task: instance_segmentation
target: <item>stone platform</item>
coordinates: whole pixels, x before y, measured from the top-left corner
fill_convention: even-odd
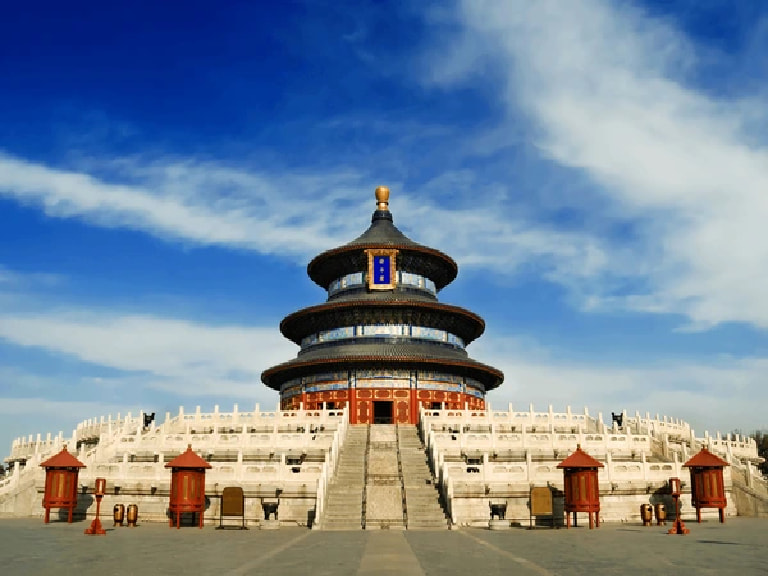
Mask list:
[[[724,526],[712,521],[686,524],[692,530],[688,536],[667,536],[667,527],[645,527],[628,524],[607,524],[594,531],[586,528],[530,531],[516,528],[501,532],[479,529],[440,531],[363,531],[327,532],[285,527],[272,531],[216,531],[214,527],[171,529],[164,523],[146,523],[134,528],[111,528],[111,522],[105,523],[107,536],[84,536],[88,522],[43,524],[39,519],[0,519],[0,553],[3,574],[73,575],[104,574],[163,574],[182,573],[232,575],[268,573],[272,576],[310,574],[314,576],[395,574],[408,576],[464,574],[574,575],[599,574],[645,575],[650,574],[765,574],[767,523],[766,519],[730,518]]]

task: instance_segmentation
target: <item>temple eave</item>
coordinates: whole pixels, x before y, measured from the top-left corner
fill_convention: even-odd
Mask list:
[[[346,302],[331,302],[305,308],[297,311],[284,318],[280,325],[280,330],[283,335],[299,345],[302,338],[317,331],[344,325],[343,319],[347,317],[349,325],[385,322],[387,318],[394,319],[398,317],[410,323],[416,324],[421,320],[430,327],[446,329],[456,333],[468,344],[482,335],[485,328],[485,322],[479,315],[460,307],[434,302],[417,302],[405,300],[377,301],[358,300]]]
[[[441,358],[429,358],[414,356],[398,356],[368,355],[366,356],[350,356],[309,360],[304,362],[295,360],[278,365],[262,372],[261,379],[264,384],[273,389],[279,391],[282,383],[290,379],[310,374],[320,369],[372,367],[370,366],[401,367],[411,367],[415,369],[440,369],[451,368],[460,373],[474,377],[484,385],[486,392],[495,389],[503,382],[504,376],[503,372],[493,367],[471,360],[448,360]]]
[[[403,261],[403,268],[419,273],[423,273],[431,278],[439,290],[452,282],[458,274],[458,265],[451,257],[438,250],[414,243],[410,244],[382,242],[369,242],[371,243],[350,244],[329,250],[318,255],[307,265],[307,273],[314,282],[324,288],[334,279],[357,268],[361,261],[361,256],[366,249],[372,249],[385,248],[399,250]]]

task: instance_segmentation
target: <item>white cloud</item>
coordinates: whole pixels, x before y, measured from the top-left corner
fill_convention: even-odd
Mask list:
[[[127,404],[122,406],[100,401],[76,400],[69,401],[53,400],[42,395],[36,396],[31,394],[24,397],[0,397],[0,455],[10,454],[11,443],[16,438],[40,434],[44,439],[47,432],[54,436],[61,431],[66,439],[79,423],[90,418],[108,417],[111,413],[115,418],[118,414],[125,415],[132,407]],[[26,374],[16,374],[23,381],[40,381],[45,379],[38,376]],[[0,384],[7,374],[0,373]],[[134,407],[134,415],[141,410]]]
[[[472,345],[474,356],[505,371],[505,384],[497,391],[490,393],[489,400],[495,409],[505,409],[507,402],[512,402],[515,410],[527,410],[530,401],[537,411],[544,411],[556,398],[555,411],[564,411],[569,404],[575,412],[587,406],[594,417],[601,410],[605,420],[610,420],[610,413],[626,409],[631,414],[647,411],[685,420],[692,424],[698,436],[703,436],[705,430],[727,432],[737,427],[746,432],[768,427],[768,420],[763,409],[768,401],[768,392],[765,387],[765,374],[768,367],[768,358],[710,358],[698,361],[675,359],[659,360],[653,365],[614,365],[583,361],[562,361],[555,352],[529,342],[495,336]]]
[[[403,226],[416,231],[413,235],[421,243],[438,247],[452,256],[462,265],[491,269],[495,272],[505,274],[515,273],[520,266],[531,265],[550,274],[565,274],[583,277],[595,275],[604,265],[604,248],[598,241],[588,235],[575,232],[562,231],[526,220],[516,215],[513,210],[502,210],[497,202],[490,201],[482,206],[455,210],[414,201],[409,197],[397,199],[397,214],[404,214],[396,219],[403,222]],[[422,226],[421,222],[429,222],[430,226]]]
[[[602,200],[589,196],[573,202],[579,209],[633,224],[637,237],[632,249],[610,254],[603,273],[645,277],[650,288],[644,292],[620,295],[623,306],[686,314],[695,325],[704,326],[733,320],[768,327],[768,274],[763,263],[768,259],[768,148],[751,133],[755,120],[765,115],[750,94],[737,101],[714,98],[694,84],[697,47],[666,22],[651,18],[631,6],[596,0],[575,0],[571,2],[466,0],[459,9],[463,49],[473,53],[485,66],[471,66],[436,51],[430,59],[431,81],[447,85],[475,78],[476,71],[490,68],[506,80],[507,90],[500,95],[511,117],[519,122],[521,113],[533,125],[542,154],[565,167],[582,171],[597,184]],[[601,294],[599,285],[589,286],[592,305],[613,294]],[[558,278],[565,283],[579,283],[568,275]]]
[[[109,415],[126,414],[129,407],[94,401],[56,401],[41,397],[26,397],[24,398],[0,398],[0,414],[7,416],[24,416],[39,419],[54,417],[60,418],[63,414],[68,418],[72,418],[79,414],[86,415],[80,420],[71,422],[72,429],[81,421],[90,418],[98,418]],[[69,430],[64,433],[69,435]]]
[[[56,286],[60,284],[65,280],[63,276],[57,274],[47,273],[33,273],[26,272],[24,273],[12,270],[0,264],[0,288],[11,289],[19,289],[20,287],[37,286]]]
[[[108,172],[118,184],[82,171],[56,169],[0,153],[0,194],[41,208],[50,216],[64,218],[81,218],[98,225],[142,230],[161,237],[203,244],[248,248],[264,253],[305,254],[316,251],[319,246],[329,247],[344,240],[355,232],[346,216],[352,202],[359,204],[360,177],[352,173],[341,171],[331,174],[283,174],[278,176],[240,170],[215,164],[171,159],[164,162],[135,159],[119,159],[101,162],[91,159],[88,164],[93,172]]]
[[[586,0],[567,2],[466,0],[449,26],[452,51],[441,46],[429,54],[427,81],[449,87],[460,81],[493,78],[490,106],[504,105],[506,118],[473,141],[505,153],[524,136],[535,139],[541,156],[579,175],[579,184],[541,192],[578,212],[580,224],[567,227],[525,208],[527,197],[514,197],[514,184],[462,164],[466,157],[451,156],[459,163],[418,188],[393,191],[395,221],[415,239],[453,255],[460,263],[512,274],[526,269],[571,288],[588,310],[622,307],[646,312],[683,314],[695,328],[733,320],[768,327],[768,275],[763,264],[768,257],[768,194],[768,150],[752,127],[766,120],[758,99],[749,93],[739,101],[713,97],[695,84],[698,47],[669,23],[649,17],[627,3]],[[280,168],[251,169],[176,157],[81,160],[79,169],[58,169],[0,154],[0,194],[40,207],[53,217],[81,218],[97,225],[141,230],[169,239],[247,249],[304,260],[323,249],[348,241],[360,233],[360,217],[372,210],[368,174],[378,169],[375,158],[362,158],[354,170],[332,166],[289,173]],[[447,23],[446,10],[431,10],[432,23]],[[449,132],[436,140],[450,140]]]
[[[99,226],[138,229],[163,237],[201,244],[214,244],[308,258],[323,250],[351,240],[361,233],[360,222],[374,209],[373,194],[361,189],[361,177],[338,170],[333,174],[273,175],[244,171],[216,164],[188,161],[143,162],[138,159],[90,160],[87,167],[92,173],[109,172],[113,178],[132,184],[111,184],[89,173],[57,170],[0,154],[0,194],[38,205],[53,217],[82,218]],[[479,208],[472,174],[462,178],[448,172],[421,191],[393,190],[391,206],[398,226],[410,232],[414,240],[437,247],[453,256],[463,265],[490,268],[505,274],[515,273],[519,266],[531,263],[555,276],[574,274],[581,277],[594,274],[604,265],[603,248],[587,234],[562,232],[531,221],[504,205],[504,198],[486,196]],[[447,208],[430,203],[432,189],[441,203],[449,192],[464,202]],[[422,227],[423,221],[438,222],[437,226]]]
[[[295,356],[296,347],[278,334],[276,328],[229,326],[212,326],[175,319],[133,315],[99,314],[83,310],[33,315],[0,314],[0,337],[17,345],[41,348],[53,353],[64,354],[88,363],[142,376],[146,387],[166,390],[182,395],[219,395],[253,397],[264,389],[259,377],[262,370]]]

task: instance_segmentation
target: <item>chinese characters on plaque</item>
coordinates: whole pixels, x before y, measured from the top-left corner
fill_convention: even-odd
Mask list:
[[[379,249],[375,250],[367,250],[368,260],[368,289],[394,289],[396,282],[396,264],[397,250],[386,250]]]

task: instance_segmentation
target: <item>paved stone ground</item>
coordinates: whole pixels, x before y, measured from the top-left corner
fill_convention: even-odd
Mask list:
[[[188,527],[177,530],[162,524],[143,524],[134,529],[107,527],[107,536],[84,536],[83,531],[90,522],[44,524],[38,519],[0,519],[0,575],[120,574],[215,574],[224,576],[253,574],[286,575],[364,575],[395,574],[407,576],[438,575],[562,575],[599,574],[644,575],[654,574],[739,575],[768,574],[768,522],[764,519],[730,518],[724,526],[711,521],[700,524],[686,523],[692,532],[686,536],[666,535],[666,528],[607,524],[592,532],[587,528],[495,531],[472,529],[449,531],[382,531],[326,532],[295,528],[243,531]]]

